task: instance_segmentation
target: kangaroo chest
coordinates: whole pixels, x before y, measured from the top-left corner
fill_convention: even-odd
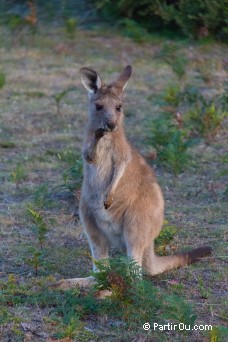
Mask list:
[[[110,214],[110,211],[105,209],[104,204],[105,197],[109,188],[109,186],[112,180],[114,169],[111,160],[106,160],[105,164],[99,163],[99,168],[92,164],[86,165],[85,176],[83,182],[83,196],[88,207],[88,209],[92,214],[95,219],[96,223],[98,227],[107,237],[111,245],[117,248],[121,248],[125,245],[123,240],[122,233],[122,227],[121,222],[115,222]]]

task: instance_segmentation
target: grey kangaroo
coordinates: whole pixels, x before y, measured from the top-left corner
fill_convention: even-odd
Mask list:
[[[155,275],[171,269],[192,263],[211,252],[211,247],[207,246],[197,248],[185,253],[169,256],[158,257],[154,251],[154,240],[160,233],[164,218],[164,202],[162,192],[156,180],[154,173],[143,157],[128,142],[123,130],[123,109],[122,102],[123,92],[132,72],[131,66],[127,66],[115,81],[108,85],[104,84],[99,74],[90,68],[84,68],[80,69],[83,86],[88,90],[89,100],[88,121],[83,146],[84,176],[80,201],[80,216],[85,233],[88,239],[93,259],[98,260],[108,258],[108,253],[110,246],[125,248],[128,256],[133,259],[151,275]],[[64,280],[68,287],[78,284],[86,285],[92,282],[92,277]]]

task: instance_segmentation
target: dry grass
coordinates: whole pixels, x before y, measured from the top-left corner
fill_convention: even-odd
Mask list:
[[[0,142],[12,142],[16,145],[6,148],[0,148],[1,158],[0,185],[0,278],[7,280],[9,274],[15,274],[18,283],[27,283],[34,275],[33,267],[26,262],[29,247],[35,245],[34,236],[27,214],[27,205],[33,205],[42,215],[48,223],[46,246],[48,253],[46,257],[48,262],[38,272],[39,277],[53,276],[59,278],[83,276],[90,272],[91,262],[88,246],[79,221],[70,216],[77,206],[71,193],[65,189],[55,188],[63,183],[63,174],[72,164],[73,160],[64,161],[58,156],[62,153],[69,152],[78,155],[80,151],[86,117],[86,105],[87,97],[80,83],[79,68],[83,66],[92,66],[101,73],[105,80],[109,80],[127,64],[133,64],[134,74],[128,86],[125,103],[126,113],[126,131],[129,138],[144,154],[148,154],[148,147],[145,143],[147,122],[149,118],[158,116],[159,110],[158,105],[152,100],[170,84],[179,82],[168,63],[156,57],[165,42],[163,40],[140,45],[109,32],[103,35],[94,31],[80,31],[73,40],[67,39],[60,28],[44,28],[33,35],[28,32],[12,34],[0,26],[0,63],[2,71],[6,74],[6,85],[0,92],[0,117],[1,123]],[[153,281],[157,286],[170,288],[174,282],[183,285],[182,294],[194,305],[200,324],[225,325],[227,310],[225,300],[227,270],[225,252],[227,235],[227,204],[225,196],[225,183],[227,176],[225,157],[227,150],[227,133],[224,127],[212,145],[202,143],[191,150],[195,164],[178,178],[174,187],[172,175],[158,168],[156,172],[166,199],[166,218],[173,224],[180,228],[174,242],[178,250],[205,244],[211,245],[214,250],[212,256],[197,264],[156,277]],[[203,45],[178,43],[178,49],[187,57],[186,75],[182,82],[195,85],[207,96],[220,93],[224,90],[226,77],[225,66],[228,51],[225,46],[214,43]],[[53,341],[51,337],[55,327],[48,321],[46,309],[39,308],[29,309],[24,305],[14,309],[24,322],[30,323],[30,328],[20,325],[25,341]],[[45,182],[50,192],[50,203],[37,208],[34,198],[34,191]],[[5,325],[1,341],[20,341],[18,335],[13,331],[10,322]],[[61,101],[59,115],[53,96],[70,87],[76,87],[75,91],[69,92]],[[203,334],[194,333],[193,340],[202,341],[206,340]],[[107,335],[104,340],[122,340],[118,333],[115,337]],[[138,340],[144,341],[142,328],[138,327]],[[93,318],[88,318],[88,326],[93,327]],[[93,331],[99,331],[99,323]]]

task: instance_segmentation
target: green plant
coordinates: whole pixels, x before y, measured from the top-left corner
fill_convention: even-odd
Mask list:
[[[97,262],[97,266],[100,272],[93,273],[97,280],[97,284],[88,291],[80,291],[79,287],[72,290],[64,291],[52,290],[49,286],[51,278],[31,278],[29,284],[18,283],[12,274],[11,280],[6,282],[0,282],[0,304],[11,307],[25,305],[28,307],[33,307],[48,308],[49,315],[49,319],[55,327],[54,335],[58,338],[69,338],[81,341],[86,341],[94,336],[91,332],[85,329],[83,321],[88,315],[93,315],[96,317],[105,317],[110,320],[118,320],[120,329],[129,330],[136,329],[141,326],[146,322],[156,322],[163,325],[168,320],[174,323],[183,323],[187,325],[193,325],[196,318],[189,303],[182,298],[176,295],[170,295],[161,288],[157,289],[151,281],[143,278],[140,274],[140,270],[134,261],[125,257],[120,257],[113,259],[109,259],[109,263],[105,260]],[[102,300],[96,298],[97,291],[102,289],[109,289],[113,292],[112,296],[108,297]],[[4,312],[5,321],[7,321],[8,313]],[[190,331],[179,331],[180,334],[186,334]]]
[[[185,75],[185,71],[187,63],[187,58],[179,51],[179,47],[176,44],[172,43],[165,43],[158,54],[158,58],[162,58],[167,64],[169,64],[173,71],[180,79]]]
[[[11,148],[13,148],[17,145],[13,142],[9,141],[0,141],[0,148],[8,148],[6,149]]]
[[[182,31],[185,35],[196,38],[206,36],[210,33],[214,33],[222,30],[226,26],[227,22],[227,8],[225,0],[204,0],[206,1],[196,0],[193,2],[190,0],[179,0],[174,2],[174,3],[166,1],[159,0],[155,0],[153,8],[155,12],[165,23],[170,24],[175,23]]]
[[[29,207],[28,209],[28,213],[31,220],[33,224],[31,227],[31,229],[35,235],[38,240],[39,246],[41,251],[43,248],[43,246],[46,239],[46,235],[48,231],[47,224],[44,220],[40,213],[33,209],[34,208]]]
[[[50,151],[52,150],[47,151],[47,154],[56,156],[59,160],[63,162],[68,164],[70,167],[66,168],[66,169],[63,174],[63,179],[64,183],[58,186],[57,188],[63,188],[70,192],[72,192],[78,188],[80,188],[82,180],[83,174],[83,163],[81,157],[78,153],[71,149],[67,149],[69,150],[59,151],[60,152],[54,151]]]
[[[35,247],[29,247],[27,253],[28,251],[29,256],[25,258],[25,260],[28,265],[33,267],[36,278],[38,276],[38,272],[40,268],[44,265],[44,262],[45,254],[43,250],[40,250]]]
[[[200,135],[204,137],[208,142],[213,140],[221,127],[222,123],[224,119],[228,114],[228,112],[220,106],[215,104],[212,100],[209,102],[203,99],[197,102],[196,107],[190,110],[187,115],[188,115],[189,124],[194,134]]]
[[[100,272],[94,274],[97,281],[96,289],[107,289],[112,291],[112,296],[103,301],[98,311],[110,315],[110,309],[114,317],[122,317],[128,327],[134,327],[147,321],[155,321],[160,323],[166,319],[172,320],[183,323],[193,325],[196,318],[189,304],[176,295],[170,296],[154,287],[150,281],[143,279],[140,275],[140,268],[136,265],[135,261],[122,257],[113,259],[109,259],[109,263],[106,261],[99,261],[96,264]]]
[[[181,173],[188,166],[190,161],[190,157],[188,153],[188,149],[192,144],[192,139],[189,138],[184,130],[179,128],[175,126],[173,122],[167,119],[160,118],[156,120],[153,120],[150,126],[150,135],[147,141],[156,149],[157,155],[157,161],[172,171],[175,176]]]
[[[156,252],[160,254],[161,255],[165,255],[167,246],[172,242],[177,232],[177,228],[173,225],[172,225],[166,220],[164,220],[164,222],[162,230],[158,237],[155,240],[155,244]]]
[[[36,207],[42,208],[42,209],[46,208],[51,207],[52,203],[50,196],[49,184],[47,183],[45,183],[40,185],[34,190],[33,195],[33,201]]]
[[[92,333],[87,330],[83,329],[85,324],[81,321],[80,322],[80,317],[74,312],[75,313],[72,312],[67,320],[63,318],[62,322],[60,322],[59,332],[53,335],[59,339],[63,339],[67,338],[72,339],[79,341],[86,341],[84,342],[91,340],[94,336]]]
[[[228,336],[228,329],[227,327],[219,326],[215,326],[217,327],[213,327],[211,331],[209,333],[210,342],[222,342],[226,340],[227,340]]]
[[[53,95],[53,97],[55,101],[57,109],[57,114],[60,115],[61,113],[60,103],[65,96],[70,92],[75,90],[75,87],[69,87],[69,88],[62,91]]]
[[[201,297],[206,299],[210,297],[211,296],[211,292],[209,288],[208,287],[207,285],[206,287],[202,278],[198,276],[198,286],[200,293]]]
[[[193,312],[193,311],[190,305],[183,300],[183,299],[176,295],[170,295],[172,296],[168,296],[165,300],[165,307],[166,311],[165,315],[166,319],[172,320],[173,321],[180,322],[192,327],[197,317]],[[183,332],[188,332],[186,331],[185,331]]]
[[[10,176],[10,180],[14,182],[15,184],[16,182],[16,187],[18,187],[21,182],[25,180],[27,176],[26,174],[25,167],[22,165],[20,164],[19,163],[11,173]]]
[[[227,38],[227,5],[226,0],[196,0],[193,2],[190,0],[178,0],[174,1],[164,0],[147,0],[143,1],[127,0],[117,0],[114,7],[112,0],[96,0],[95,3],[98,10],[107,20],[115,22],[124,18],[133,20],[146,29],[151,32],[166,32],[174,31],[175,33],[180,32],[188,37],[201,38],[209,35],[210,34],[219,34],[223,39]]]
[[[24,19],[21,15],[13,14],[9,14],[7,18],[7,23],[8,27],[12,30],[15,30],[21,27],[25,24],[25,20]]]
[[[121,256],[116,258],[112,258],[107,261],[106,260],[95,262],[99,272],[94,273],[97,283],[96,288],[100,290],[103,289],[107,289],[112,291],[112,296],[105,299],[98,308],[98,312],[105,314],[109,316],[112,311],[112,317],[121,318],[125,323],[126,327],[132,328],[143,324],[143,322],[154,319],[156,317],[160,322],[161,316],[158,319],[157,312],[163,307],[163,297],[155,287],[147,280],[141,277],[141,270],[134,260]]]
[[[71,192],[75,190],[81,186],[83,171],[82,159],[81,158],[77,158],[79,159],[76,159],[74,165],[65,171],[63,175],[64,184],[61,186],[64,187],[69,191]]]
[[[73,39],[75,37],[76,29],[77,31],[77,26],[78,22],[76,18],[70,17],[65,20],[65,29],[67,34],[69,38]]]
[[[149,40],[150,37],[148,33],[145,28],[141,27],[137,22],[131,19],[127,18],[120,21],[120,24],[122,27],[121,33],[122,32],[124,36],[126,36],[130,38],[137,43],[143,43]]]
[[[164,96],[164,100],[169,104],[174,106],[178,106],[180,102],[180,86],[176,85],[170,85],[165,89]]]
[[[6,82],[6,78],[5,74],[1,71],[0,72],[0,89],[3,88]]]
[[[37,246],[28,248],[27,253],[30,255],[26,257],[26,263],[34,268],[35,275],[38,276],[38,271],[40,267],[45,265],[45,258],[46,254],[44,248],[44,244],[46,240],[46,235],[48,231],[47,224],[44,220],[40,213],[37,212],[37,211],[30,207],[28,207],[28,213],[30,220],[31,218],[32,224],[31,229],[35,236],[38,242],[38,248]]]

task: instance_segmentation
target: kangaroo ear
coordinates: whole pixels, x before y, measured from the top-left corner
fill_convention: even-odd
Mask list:
[[[82,82],[84,86],[90,93],[94,93],[99,89],[101,88],[102,82],[101,78],[97,72],[91,69],[87,68],[81,68],[80,70]]]
[[[114,83],[114,85],[122,90],[126,87],[127,83],[131,76],[132,71],[132,67],[129,65],[125,67],[123,71]]]

